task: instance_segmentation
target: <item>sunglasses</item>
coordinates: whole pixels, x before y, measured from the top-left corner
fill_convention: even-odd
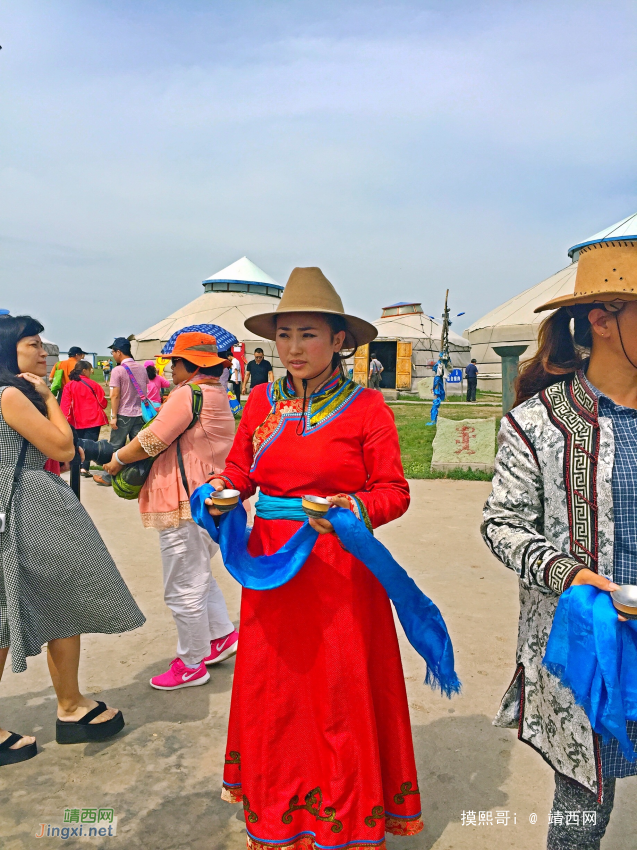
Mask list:
[[[622,311],[626,306],[627,302],[618,300],[611,302],[603,302],[604,309],[608,312],[615,313],[623,312]]]
[[[171,358],[171,365],[174,366],[178,363],[182,361],[183,358],[179,357],[174,357],[176,358]]]

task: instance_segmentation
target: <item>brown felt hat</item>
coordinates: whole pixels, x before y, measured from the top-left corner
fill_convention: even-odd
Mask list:
[[[591,244],[580,249],[578,264],[573,294],[564,295],[552,299],[534,310],[537,313],[566,306],[591,303],[637,300],[637,240],[614,240]]]
[[[293,269],[276,310],[272,312],[255,315],[245,320],[244,325],[250,332],[271,340],[276,340],[276,317],[281,314],[304,312],[312,312],[337,315],[342,316],[346,323],[345,349],[352,349],[370,342],[377,337],[378,331],[374,325],[362,319],[344,313],[342,301],[332,284],[318,267],[297,268]]]

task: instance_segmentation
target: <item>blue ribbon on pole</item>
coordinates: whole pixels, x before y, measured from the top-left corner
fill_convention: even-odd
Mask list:
[[[627,734],[626,720],[637,721],[637,621],[620,622],[609,594],[589,585],[570,587],[560,596],[543,662],[547,669],[572,691],[576,702],[584,709],[593,729],[606,743],[612,736],[618,740],[624,756],[630,761],[636,761],[637,755]]]
[[[375,538],[352,512],[343,508],[334,507],[329,510],[329,520],[345,549],[362,562],[380,582],[393,603],[408,640],[427,664],[425,683],[449,697],[460,691],[461,685],[454,668],[453,647],[445,622],[437,606],[423,593],[382,543]],[[214,491],[208,483],[196,489],[191,498],[192,519],[207,531],[215,542],[219,544],[225,567],[243,587],[258,590],[269,590],[283,585],[300,571],[311,551],[319,534],[311,527],[301,507],[301,499],[280,499],[259,493],[258,515],[269,514],[272,519],[302,519],[303,524],[281,549],[271,555],[253,557],[246,551],[249,532],[246,528],[247,516],[242,504],[220,516],[218,527],[204,502]]]

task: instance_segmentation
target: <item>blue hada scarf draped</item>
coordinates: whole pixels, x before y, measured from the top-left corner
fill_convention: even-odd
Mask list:
[[[637,755],[627,735],[626,720],[637,721],[637,621],[620,622],[609,594],[587,585],[570,587],[561,595],[554,618],[543,663],[573,694],[576,702],[584,709],[594,731],[606,742],[612,736],[618,740],[624,756],[630,761],[637,759]]]
[[[348,552],[361,561],[380,582],[393,603],[408,640],[425,661],[427,668],[425,683],[449,697],[460,690],[461,684],[455,672],[453,648],[444,620],[437,606],[425,595],[386,549],[348,509],[330,508],[329,518],[341,542]],[[267,590],[279,587],[294,577],[302,567],[311,552],[318,535],[311,527],[301,508],[301,500],[276,498],[260,493],[257,513],[265,518],[293,519],[305,522],[282,548],[272,555],[253,557],[247,551],[248,530],[246,512],[241,504],[219,518],[218,528],[204,503],[214,490],[208,483],[198,488],[191,497],[192,519],[207,531],[215,542],[219,544],[225,567],[243,587],[256,590]]]

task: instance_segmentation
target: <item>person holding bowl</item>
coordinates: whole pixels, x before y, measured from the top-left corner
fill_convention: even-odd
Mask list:
[[[242,589],[241,642],[235,667],[222,796],[228,802],[244,802],[249,846],[261,849],[357,846],[384,846],[385,832],[409,836],[422,830],[421,809],[404,678],[392,610],[387,593],[363,563],[344,550],[333,531],[328,509],[326,517],[309,519],[319,536],[301,571],[285,584],[267,591]],[[361,387],[346,377],[343,354],[375,339],[376,327],[345,312],[337,292],[318,267],[293,270],[276,311],[247,318],[244,326],[254,334],[274,341],[287,374],[285,378],[255,387],[249,395],[225,469],[209,481],[215,490],[239,490],[242,500],[261,489],[248,550],[253,557],[278,551],[302,525],[302,520],[288,517],[307,495],[327,498],[330,504],[350,509],[370,530],[403,515],[409,504],[409,488],[403,474],[394,417],[381,394]],[[205,502],[213,517],[220,515],[211,498]]]
[[[604,742],[592,727],[584,708],[543,662],[560,595],[572,586],[587,585],[612,594],[622,585],[637,585],[637,241],[611,240],[585,245],[580,252],[574,290],[537,307],[535,311],[553,310],[540,326],[537,352],[521,368],[517,381],[516,406],[502,419],[492,492],[485,506],[482,534],[493,554],[519,575],[520,595],[519,634],[515,673],[494,723],[518,728],[518,737],[536,749],[555,770],[554,812],[585,811],[589,817],[576,819],[550,818],[548,850],[576,847],[588,850],[599,847],[612,811],[617,779],[637,774],[637,763],[624,757],[616,737]],[[625,732],[633,745],[637,744],[637,722],[628,720]]]

